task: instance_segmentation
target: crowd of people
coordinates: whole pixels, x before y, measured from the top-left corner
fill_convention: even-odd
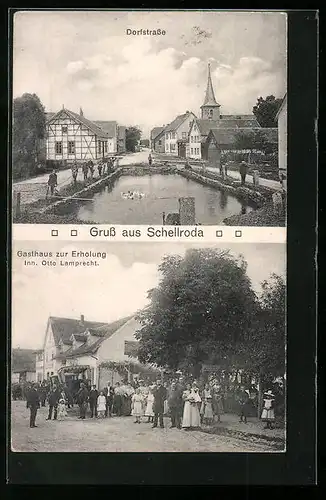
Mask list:
[[[38,407],[48,405],[48,413],[47,420],[64,420],[73,406],[77,404],[79,412],[78,419],[95,418],[100,419],[115,416],[133,416],[135,425],[144,422],[151,423],[153,428],[164,427],[164,416],[168,416],[171,422],[170,427],[188,430],[195,429],[221,421],[221,417],[225,411],[225,399],[223,389],[217,380],[212,379],[204,383],[193,380],[187,380],[181,376],[164,382],[160,377],[154,384],[150,381],[137,380],[132,383],[126,381],[108,385],[99,391],[95,385],[90,386],[86,381],[81,382],[78,390],[73,396],[67,386],[54,384],[51,387],[44,382],[40,384],[33,384],[26,393],[27,406],[30,410],[30,427],[36,427],[35,421]],[[236,395],[236,400],[238,407],[239,421],[246,424],[250,417],[253,403],[249,391],[243,386],[239,386]],[[267,428],[272,428],[275,418],[274,406],[275,396],[270,389],[264,395],[261,418]]]
[[[71,173],[72,179],[74,184],[77,184],[78,173],[81,172],[83,181],[89,180],[93,180],[97,175],[97,179],[105,175],[108,175],[113,172],[114,168],[117,164],[118,158],[111,157],[109,158],[104,158],[97,161],[96,164],[91,160],[81,163],[74,161],[71,166]],[[46,197],[50,194],[52,197],[57,194],[58,180],[57,172],[54,168],[53,170],[49,175],[47,186],[47,190]]]

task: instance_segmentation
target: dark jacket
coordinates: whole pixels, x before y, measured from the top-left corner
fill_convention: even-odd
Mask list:
[[[77,401],[79,405],[86,403],[88,399],[89,393],[88,395],[88,390],[85,388],[80,388],[77,394]]]
[[[38,391],[35,389],[30,389],[27,393],[27,408],[39,408],[40,404],[40,400]]]
[[[240,172],[240,174],[246,174],[248,171],[248,165],[246,164],[241,163],[239,168]]]
[[[164,402],[166,398],[167,394],[167,389],[163,386],[157,386],[153,391],[154,398],[153,409],[154,413],[163,413],[164,411]]]
[[[48,396],[48,401],[50,406],[55,406],[57,405],[59,400],[61,396],[61,392],[57,389],[54,391],[50,391],[50,392]]]
[[[56,186],[57,184],[57,175],[56,173],[52,173],[49,175],[48,184],[50,186]]]
[[[91,390],[89,394],[89,401],[94,404],[97,403],[97,400],[99,393],[95,388],[95,390]]]
[[[183,393],[183,388],[179,385],[177,385],[175,389],[168,392],[168,405],[170,409],[175,408],[182,407],[183,403],[182,395]]]

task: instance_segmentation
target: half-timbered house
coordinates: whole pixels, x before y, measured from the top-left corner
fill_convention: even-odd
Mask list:
[[[69,163],[74,161],[97,160],[104,157],[109,153],[115,153],[117,150],[108,151],[108,143],[110,139],[108,132],[93,122],[85,118],[82,111],[78,114],[64,108],[52,116],[47,122],[47,137],[46,144],[47,160]],[[117,132],[113,132],[112,137],[115,133],[115,143],[116,145]],[[117,127],[113,126],[112,129],[117,130]]]

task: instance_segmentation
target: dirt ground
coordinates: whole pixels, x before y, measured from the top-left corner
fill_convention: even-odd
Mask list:
[[[38,412],[36,420],[37,428],[29,428],[29,411],[26,407],[26,402],[20,401],[12,401],[11,434],[12,451],[23,452],[265,452],[274,451],[267,443],[254,443],[247,439],[240,439],[232,437],[207,434],[200,431],[188,431],[169,428],[170,422],[168,418],[165,419],[165,429],[158,428],[153,429],[150,424],[144,421],[139,424],[134,423],[133,417],[116,417],[104,419],[94,419],[78,420],[77,414],[74,410],[62,421],[46,421],[48,408],[41,408]]]

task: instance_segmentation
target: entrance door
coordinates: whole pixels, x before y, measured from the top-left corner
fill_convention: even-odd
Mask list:
[[[186,156],[186,144],[184,143],[178,143],[178,156],[181,157],[185,158]]]

